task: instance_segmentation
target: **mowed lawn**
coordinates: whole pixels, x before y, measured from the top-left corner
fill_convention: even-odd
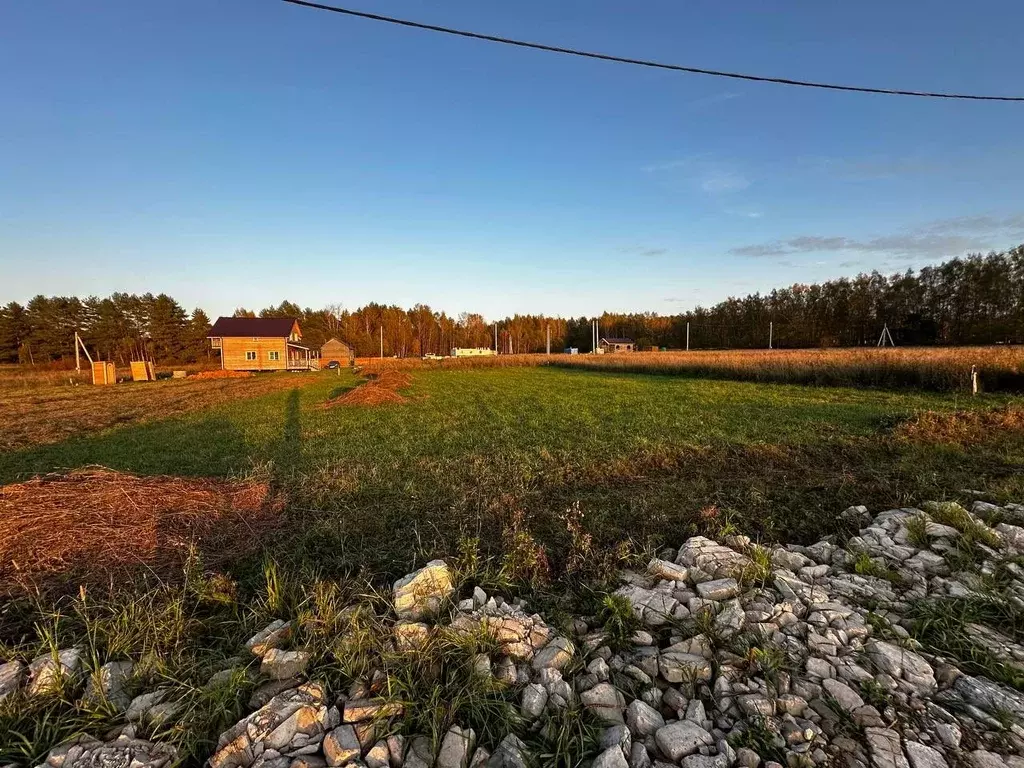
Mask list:
[[[892,428],[921,411],[994,406],[1008,401],[994,396],[974,401],[949,395],[777,385],[539,368],[416,371],[404,405],[323,407],[328,398],[358,384],[352,373],[323,372],[304,385],[171,418],[123,426],[58,443],[0,454],[0,482],[94,463],[135,473],[219,476],[268,471],[289,497],[289,512],[316,557],[344,557],[357,564],[397,565],[413,546],[430,553],[454,548],[459,537],[480,536],[486,545],[508,528],[510,515],[518,515],[537,538],[555,548],[566,534],[563,511],[578,502],[589,531],[603,543],[630,537],[650,542],[675,540],[706,525],[731,526],[754,535],[811,539],[834,528],[836,515],[849,503],[903,504],[980,488],[1000,497],[1020,495],[1024,450],[1019,434],[997,435],[972,447],[912,441],[895,437]],[[60,413],[40,413],[38,418],[60,418]]]

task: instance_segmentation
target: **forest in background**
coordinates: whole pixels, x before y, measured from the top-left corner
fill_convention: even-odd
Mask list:
[[[684,348],[688,324],[691,349],[767,348],[770,323],[776,348],[843,347],[875,345],[884,324],[898,345],[952,345],[1024,343],[1024,248],[1023,244],[1009,251],[955,258],[938,265],[886,276],[877,272],[808,285],[798,284],[763,294],[758,293],[674,315],[604,313],[598,318],[602,337],[632,337],[640,347]],[[213,357],[206,337],[212,320],[200,307],[190,313],[169,295],[115,293],[105,299],[37,295],[23,306],[15,301],[0,307],[0,363],[47,363],[74,358],[73,338],[76,330],[99,358],[124,363],[144,356],[160,364],[205,361]],[[236,309],[235,316],[295,316],[301,323],[304,343],[315,349],[332,336],[354,345],[359,356],[379,355],[382,335],[384,356],[448,354],[453,347],[493,347],[495,321],[498,329],[498,345],[500,352],[544,352],[549,327],[553,352],[572,345],[585,352],[591,349],[590,317],[569,318],[519,314],[496,321],[468,311],[454,317],[419,303],[411,309],[372,303],[351,311],[339,304],[315,310],[286,301],[260,310]]]

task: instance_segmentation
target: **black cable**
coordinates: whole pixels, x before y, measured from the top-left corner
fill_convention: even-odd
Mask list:
[[[355,17],[418,29],[525,48],[638,66],[741,80],[840,91],[957,100],[1024,102],[1024,96],[1000,96],[920,91],[852,86],[754,75],[706,69],[617,56],[507,38],[407,20],[302,0],[282,0],[290,4],[342,14]]]

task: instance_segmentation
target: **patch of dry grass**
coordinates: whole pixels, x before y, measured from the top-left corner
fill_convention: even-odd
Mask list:
[[[165,576],[181,569],[192,547],[197,547],[208,564],[232,560],[257,548],[266,532],[280,525],[281,499],[273,494],[267,479],[227,480],[166,477],[139,477],[102,468],[89,468],[62,475],[53,475],[0,487],[0,585],[36,585],[56,579],[78,578],[94,583],[143,571]]]
[[[146,422],[203,410],[221,403],[262,395],[303,385],[314,379],[310,374],[271,373],[245,378],[213,379],[172,379],[143,383],[128,382],[111,386],[94,386],[75,377],[75,371],[31,371],[22,373],[24,382],[7,372],[0,376],[0,411],[5,417],[0,433],[0,452],[56,443],[69,438],[98,432],[112,427]]]
[[[982,390],[993,392],[1024,392],[1024,347],[994,347],[955,347],[804,350],[758,350],[646,352],[604,355],[552,356],[550,364],[592,370],[688,376],[824,386],[862,386],[956,392],[970,392],[972,365],[978,368]]]
[[[449,369],[462,370],[493,368],[522,367],[539,366],[561,359],[571,360],[571,356],[562,354],[549,355],[538,353],[532,354],[497,355],[493,356],[429,359],[415,357],[397,358],[357,358],[356,362],[365,372],[372,373],[392,370],[407,371]]]
[[[894,432],[897,437],[920,443],[945,444],[967,446],[980,443],[1009,434],[1024,435],[1024,406],[1008,405],[999,409],[946,412],[925,411],[900,424]]]

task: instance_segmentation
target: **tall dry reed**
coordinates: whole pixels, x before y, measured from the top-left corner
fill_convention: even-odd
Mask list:
[[[679,351],[560,357],[551,365],[604,371],[672,375],[814,385],[921,389],[935,391],[971,391],[971,367],[976,367],[981,388],[990,392],[1024,392],[1024,347],[950,347],[945,348],[794,350]]]

